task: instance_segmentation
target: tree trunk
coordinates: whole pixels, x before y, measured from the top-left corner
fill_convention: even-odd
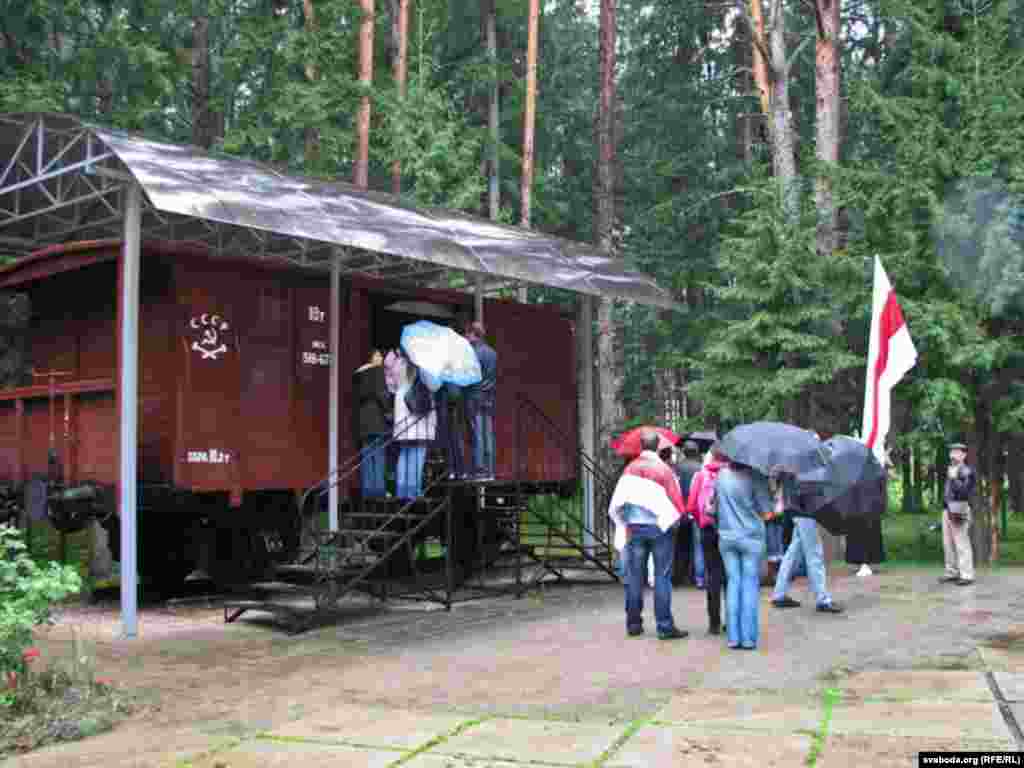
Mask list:
[[[359,40],[359,81],[363,87],[368,88],[372,85],[373,73],[374,25],[374,0],[360,0],[362,15]],[[366,94],[362,98],[357,117],[357,148],[354,173],[354,185],[364,189],[368,187],[369,137],[371,110],[370,96]]]
[[[1024,514],[1024,463],[1024,439],[1019,435],[1012,435],[1008,453],[1008,468],[1007,466],[1009,500],[1011,511],[1015,514]]]
[[[795,143],[793,122],[788,85],[789,77],[789,63],[787,59],[785,12],[782,0],[771,0],[772,11],[769,26],[770,80],[771,136],[774,173],[780,187],[783,211],[788,221],[794,225],[799,215],[799,190],[797,182],[797,169],[794,151]]]
[[[313,170],[319,165],[320,155],[320,132],[315,126],[307,126],[304,130],[304,165],[307,170]],[[303,0],[304,25],[306,33],[311,37],[315,36],[317,29],[317,25],[313,0]],[[315,83],[319,77],[318,67],[312,58],[305,64],[305,73],[307,80],[311,83]]]
[[[210,112],[210,70],[209,47],[209,16],[200,15],[193,18],[191,63],[192,69],[192,123],[193,131],[192,142],[197,146],[208,149],[212,146],[214,138],[212,128],[213,122]]]
[[[915,499],[914,496],[915,492],[914,479],[912,473],[911,453],[908,451],[904,451],[900,461],[900,465],[903,482],[902,512],[905,514],[918,511],[914,504]]]
[[[490,156],[488,172],[488,185],[489,215],[492,220],[497,220],[500,208],[500,87],[497,63],[497,41],[496,0],[481,0],[486,9],[486,36],[488,59],[490,65],[492,78],[488,118],[490,139]]]
[[[816,183],[816,204],[818,215],[817,248],[819,255],[831,255],[838,248],[838,209],[835,203],[830,172],[838,166],[840,151],[841,136],[840,63],[841,59],[839,38],[840,22],[840,0],[815,0],[815,13],[817,25],[816,54],[816,156],[820,166]]]
[[[616,103],[615,65],[616,60],[617,14],[616,0],[601,0],[599,26],[599,66],[600,88],[597,129],[598,156],[594,195],[595,213],[595,241],[599,249],[608,256],[615,256],[614,238],[615,214],[614,180],[615,152],[614,110]],[[597,344],[600,406],[599,411],[600,449],[606,454],[612,433],[618,422],[618,384],[613,303],[611,299],[600,299],[597,309]]]
[[[762,0],[751,0],[751,18],[753,27],[750,31],[753,68],[753,73],[763,114],[767,120],[771,115],[770,104],[771,85],[769,75],[769,69],[764,53],[767,48]]]
[[[1006,466],[1004,450],[1005,436],[997,430],[993,432],[992,449],[990,460],[991,468],[990,491],[991,519],[990,543],[990,561],[995,562],[999,560],[1001,524],[1001,513],[1004,495],[1004,478],[1006,470]]]
[[[752,54],[749,29],[742,25],[736,23],[732,43],[732,50],[735,69],[734,86],[739,93],[745,96],[752,91],[752,80],[750,72],[752,67]],[[749,167],[753,161],[753,152],[755,119],[745,106],[736,112],[735,121],[735,139],[736,159]],[[745,99],[739,102],[746,105]]]
[[[974,464],[978,479],[978,485],[973,502],[974,511],[971,535],[977,565],[990,563],[995,552],[992,547],[993,536],[999,533],[995,521],[996,511],[992,505],[994,491],[993,474],[995,459],[993,444],[994,431],[989,407],[985,399],[978,394],[975,399],[975,438],[973,442],[977,452]]]
[[[407,51],[409,0],[392,0],[392,30],[394,54],[394,78],[398,94],[400,100],[404,101],[407,91]],[[392,191],[396,196],[401,194],[401,160],[395,159],[392,164]]]
[[[537,58],[540,5],[539,0],[529,0],[526,95],[524,115],[523,148],[521,188],[521,226],[529,228],[531,223],[532,186],[534,163],[534,137],[537,82]]]

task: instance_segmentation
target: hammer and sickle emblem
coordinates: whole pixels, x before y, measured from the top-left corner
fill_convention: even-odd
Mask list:
[[[227,352],[227,347],[223,344],[216,348],[211,350],[204,349],[198,342],[193,342],[192,349],[200,353],[203,360],[210,359],[216,360],[219,354]]]

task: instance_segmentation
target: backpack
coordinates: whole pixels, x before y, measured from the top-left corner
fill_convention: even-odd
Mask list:
[[[712,525],[717,525],[717,497],[715,489],[715,482],[717,478],[717,473],[712,475],[708,473],[700,489],[697,501],[697,508],[700,515],[704,518],[710,520]]]
[[[408,409],[411,414],[416,417],[422,417],[434,409],[434,398],[432,394],[423,382],[418,369],[413,382],[405,394],[405,402]]]

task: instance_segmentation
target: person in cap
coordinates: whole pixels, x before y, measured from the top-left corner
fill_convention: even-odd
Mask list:
[[[950,448],[944,497],[944,505],[942,525],[945,572],[940,582],[966,586],[973,583],[974,577],[972,545],[969,532],[972,516],[971,501],[976,485],[975,470],[967,464],[967,446],[962,443],[953,443]]]

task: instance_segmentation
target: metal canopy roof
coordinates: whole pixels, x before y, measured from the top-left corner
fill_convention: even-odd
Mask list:
[[[623,268],[591,246],[442,209],[412,207],[390,195],[365,191],[343,182],[328,182],[286,175],[262,163],[210,154],[194,147],[159,142],[86,123],[64,114],[0,114],[0,247],[19,254],[71,240],[122,236],[123,189],[134,180],[143,189],[142,237],[189,242],[208,247],[214,254],[283,259],[306,269],[328,269],[338,259],[342,271],[429,284],[455,270],[500,278],[498,285],[526,282],[679,310],[680,306],[648,276]]]

